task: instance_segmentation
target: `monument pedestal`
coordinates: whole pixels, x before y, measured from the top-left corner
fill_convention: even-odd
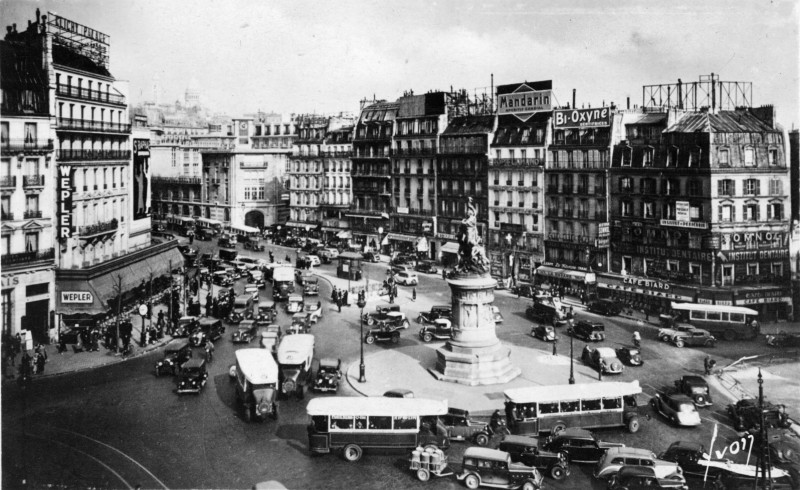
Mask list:
[[[448,280],[452,294],[453,327],[454,331],[453,339],[437,350],[437,366],[429,371],[439,380],[474,386],[505,383],[520,375],[522,370],[511,363],[509,349],[503,346],[497,338],[491,305],[494,299],[493,293],[496,281],[487,274],[465,274],[461,273]]]

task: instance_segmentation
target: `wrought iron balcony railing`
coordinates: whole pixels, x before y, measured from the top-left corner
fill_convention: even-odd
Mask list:
[[[57,129],[64,130],[64,129],[71,130],[106,132],[119,133],[130,133],[131,129],[131,125],[129,124],[115,123],[103,121],[96,121],[81,119],[59,118],[57,120]]]
[[[96,90],[91,90],[87,88],[80,88],[58,84],[56,94],[60,96],[71,97],[90,101],[103,102],[116,105],[126,105],[126,100],[124,96]]]
[[[57,159],[60,161],[77,161],[88,160],[92,161],[103,160],[129,160],[131,157],[131,150],[125,150],[91,149],[63,149],[57,151]]]

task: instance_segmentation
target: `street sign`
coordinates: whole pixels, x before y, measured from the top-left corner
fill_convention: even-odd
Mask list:
[[[143,304],[139,306],[138,311],[141,316],[143,316],[147,315],[148,311],[148,309],[147,305]]]

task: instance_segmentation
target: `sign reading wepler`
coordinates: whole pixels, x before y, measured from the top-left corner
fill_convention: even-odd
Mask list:
[[[554,111],[554,126],[558,128],[605,127],[610,126],[611,122],[611,111],[609,107],[600,107],[602,108],[587,109],[558,110]]]
[[[91,304],[93,301],[93,296],[91,292],[83,291],[61,291],[61,304]]]
[[[73,193],[72,184],[72,167],[68,165],[60,165],[58,168],[58,187],[57,191],[58,209],[58,216],[57,239],[64,240],[72,236],[72,197]]]

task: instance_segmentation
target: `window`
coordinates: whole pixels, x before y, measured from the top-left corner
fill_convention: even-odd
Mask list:
[[[719,149],[719,156],[718,160],[719,162],[719,166],[728,166],[730,165],[729,160],[729,150],[725,149],[721,149],[720,151]]]
[[[688,238],[688,244],[690,249],[700,249],[702,246],[702,235],[695,233],[689,233]]]
[[[35,144],[37,140],[37,123],[25,123],[24,128],[24,142],[26,145]]]
[[[726,179],[718,181],[718,196],[735,196],[735,182],[730,179]]]
[[[690,319],[695,320],[705,320],[706,316],[704,311],[694,310],[690,310]]]
[[[582,400],[581,407],[582,411],[590,411],[601,410],[602,407],[600,399],[593,399],[589,400]]]
[[[747,266],[747,275],[750,276],[757,276],[759,273],[759,264],[757,263],[748,263]]]
[[[666,166],[669,167],[676,167],[678,162],[678,148],[675,146],[671,146],[668,150],[668,154]]]
[[[757,179],[746,179],[744,182],[744,195],[758,195],[760,190],[760,181]]]
[[[687,184],[687,194],[690,196],[698,196],[702,195],[702,182],[698,180],[690,180]]]
[[[653,202],[642,202],[642,217],[645,218],[653,218],[654,216],[654,206]]]
[[[702,273],[702,268],[701,264],[695,263],[690,263],[689,266],[689,274],[698,279],[701,277]]]
[[[633,179],[629,177],[624,177],[619,179],[620,187],[620,191],[623,192],[633,192]]]
[[[768,206],[768,219],[779,220],[783,219],[783,207],[782,203],[770,203]]]
[[[757,203],[749,203],[744,206],[743,220],[748,221],[757,221],[759,218],[759,207]]]
[[[744,151],[744,162],[745,166],[755,166],[755,162],[754,149],[751,147],[746,147]]]
[[[771,266],[771,271],[772,275],[778,277],[782,277],[783,275],[783,264],[781,263],[772,263]]]
[[[644,149],[642,159],[642,166],[645,167],[651,167],[653,163],[653,159],[654,149],[649,147]]]
[[[631,156],[632,150],[629,148],[623,148],[622,151],[622,160],[621,165],[624,166],[631,166]]]
[[[689,158],[687,166],[690,167],[698,167],[700,162],[701,154],[701,150],[699,147],[695,147],[690,151]]]
[[[39,232],[31,232],[25,234],[25,252],[34,252],[39,250]]]
[[[703,220],[702,204],[690,203],[689,214],[691,220]]]
[[[662,219],[669,219],[673,220],[676,219],[676,204],[673,202],[668,202],[663,204]]]
[[[604,409],[618,409],[622,408],[621,398],[603,398],[602,402]]]
[[[773,166],[778,164],[778,153],[777,149],[769,149],[768,152],[768,161],[770,166]]]
[[[730,222],[734,221],[734,209],[732,205],[723,205],[719,207],[719,222]]]
[[[330,416],[330,429],[352,429],[354,425],[353,416],[342,417],[344,416]]]
[[[734,285],[734,265],[722,265],[722,286],[730,285]]]
[[[782,185],[782,181],[778,179],[771,179],[769,185],[769,194],[772,196],[779,196],[783,195]]]
[[[632,269],[632,257],[630,256],[623,256],[622,261],[622,272],[625,273],[629,273]]]
[[[667,260],[666,263],[666,267],[667,271],[673,272],[679,270],[679,262],[677,261],[671,260]]]

